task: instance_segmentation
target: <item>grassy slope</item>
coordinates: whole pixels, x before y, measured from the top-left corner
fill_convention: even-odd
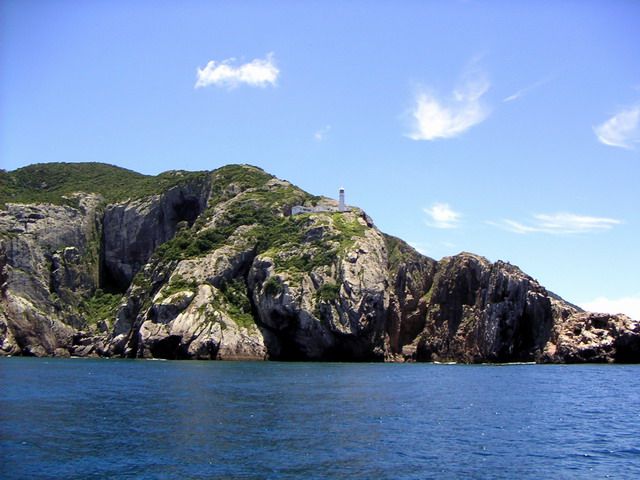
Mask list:
[[[268,184],[274,177],[256,168],[230,165],[213,172],[213,192],[208,211],[203,214],[192,229],[182,230],[171,240],[160,246],[156,252],[157,258],[166,262],[201,256],[223,245],[240,226],[253,226],[250,235],[254,239],[257,254],[268,252],[275,260],[277,268],[282,271],[308,272],[319,266],[332,264],[338,256],[345,253],[355,242],[354,238],[364,236],[366,228],[355,219],[339,213],[306,214],[291,216],[285,214],[293,205],[311,203],[319,199],[290,184]],[[309,229],[318,226],[323,221],[332,226],[333,233],[314,240],[305,238]],[[229,201],[228,208],[220,215],[215,227],[200,230],[218,204]]]
[[[285,218],[282,213],[293,205],[308,202],[314,204],[319,199],[291,185],[286,184],[268,187],[267,183],[275,177],[256,167],[237,165],[228,165],[211,172],[168,171],[157,176],[148,176],[116,166],[98,163],[48,163],[31,165],[9,172],[0,170],[0,209],[7,203],[34,203],[75,204],[73,200],[64,197],[76,192],[99,193],[107,203],[153,195],[181,183],[209,177],[212,181],[212,193],[208,211],[204,212],[193,228],[182,231],[173,239],[161,246],[155,254],[165,261],[199,256],[224,244],[232,233],[241,225],[254,225],[259,251],[295,249],[305,242],[303,238],[309,223],[309,214]],[[308,247],[317,247],[312,255],[291,257],[280,267],[307,272],[319,264],[327,264],[352,244],[353,238],[364,235],[364,227],[354,221],[346,221],[341,214],[325,214],[337,233],[329,238],[316,241]],[[244,192],[224,216],[217,228],[198,231],[217,204],[235,198],[239,192]],[[338,241],[339,248],[325,249],[327,240]]]
[[[196,172],[174,171],[166,172],[156,176],[149,176],[111,165],[96,163],[48,163],[30,165],[10,172],[0,171],[0,208],[3,208],[5,203],[44,203],[63,204],[68,202],[64,197],[77,191],[101,194],[107,202],[115,202],[133,198],[138,198],[159,193],[174,185],[208,175],[208,172]]]

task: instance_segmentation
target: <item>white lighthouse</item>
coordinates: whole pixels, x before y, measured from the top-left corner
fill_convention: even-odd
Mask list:
[[[329,213],[336,212],[335,205],[332,200],[330,204],[323,201],[319,204],[313,205],[295,205],[291,207],[291,215],[295,215],[311,213],[322,213],[326,212]],[[345,188],[339,188],[339,198],[337,210],[339,212],[350,212],[349,208],[345,204]]]

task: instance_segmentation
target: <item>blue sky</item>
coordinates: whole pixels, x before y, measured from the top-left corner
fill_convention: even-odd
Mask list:
[[[582,306],[640,316],[640,207],[640,1],[450,1],[358,2],[59,1],[5,0],[0,1],[0,165],[10,170],[35,162],[104,161],[152,175],[168,169],[209,170],[230,163],[252,163],[313,193],[336,197],[338,186],[346,187],[347,201],[366,210],[383,231],[403,238],[434,259],[464,251],[513,262],[559,295]]]

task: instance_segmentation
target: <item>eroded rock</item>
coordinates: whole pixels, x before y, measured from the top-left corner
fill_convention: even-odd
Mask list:
[[[61,205],[25,205],[8,203],[0,212],[0,355],[72,356],[115,356],[179,359],[280,359],[303,360],[503,362],[520,361],[557,362],[640,362],[640,326],[626,316],[587,313],[559,298],[514,266],[466,253],[436,261],[420,254],[401,240],[383,235],[364,212],[356,208],[337,213],[335,200],[311,196],[286,181],[277,179],[254,167],[231,166],[176,184],[155,195],[108,204],[97,194],[76,194]],[[325,211],[291,215],[293,205],[322,206]]]

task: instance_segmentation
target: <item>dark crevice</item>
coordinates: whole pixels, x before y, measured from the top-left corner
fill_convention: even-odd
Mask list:
[[[620,335],[615,341],[615,353],[614,360],[618,363],[640,363],[640,336],[636,335]]]
[[[178,335],[171,335],[156,342],[149,346],[150,354],[155,358],[170,360],[174,360],[183,358],[180,352],[180,348],[179,348],[182,337]]]
[[[288,361],[305,360],[304,356],[300,350],[291,339],[294,330],[289,326],[286,331],[277,330],[266,325],[260,320],[259,310],[254,300],[254,292],[251,288],[248,281],[248,273],[256,255],[255,249],[251,259],[247,264],[246,270],[243,275],[251,308],[251,313],[255,323],[258,328],[263,334],[268,357],[269,360]],[[287,317],[286,323],[277,323],[282,324],[291,325],[292,322],[288,322],[288,320],[296,321],[295,317],[291,318]]]
[[[111,244],[107,244],[107,238],[102,227],[101,235],[99,287],[110,293],[125,293],[129,287],[133,278],[138,272],[151,258],[158,246],[172,239],[179,229],[186,227],[190,228],[205,208],[206,202],[202,194],[180,191],[169,192],[156,202],[150,214],[145,214],[139,220],[143,228],[135,232],[130,232],[131,236],[126,244],[117,240]],[[148,224],[157,226],[150,230],[143,226]],[[101,221],[103,228],[105,224],[104,215]],[[116,260],[106,261],[108,256]],[[116,225],[121,229],[127,226]]]
[[[123,282],[116,277],[107,263],[105,258],[106,246],[104,222],[105,220],[105,214],[103,213],[101,220],[100,237],[99,260],[98,288],[102,289],[105,292],[113,294],[123,294],[127,291],[130,282]]]
[[[130,284],[131,283],[118,281],[113,275],[110,269],[104,266],[100,270],[100,276],[99,287],[105,292],[113,294],[124,294],[127,290]],[[101,257],[101,263],[103,263],[103,259]]]
[[[179,222],[186,221],[190,228],[201,213],[202,206],[201,206],[199,198],[193,196],[189,197],[184,197],[182,194],[181,199],[182,201],[173,205],[174,217],[172,221],[174,229]]]
[[[48,288],[50,294],[56,293],[57,288],[56,288],[55,269],[53,258],[52,254],[47,254],[46,257],[49,273],[49,277]]]

